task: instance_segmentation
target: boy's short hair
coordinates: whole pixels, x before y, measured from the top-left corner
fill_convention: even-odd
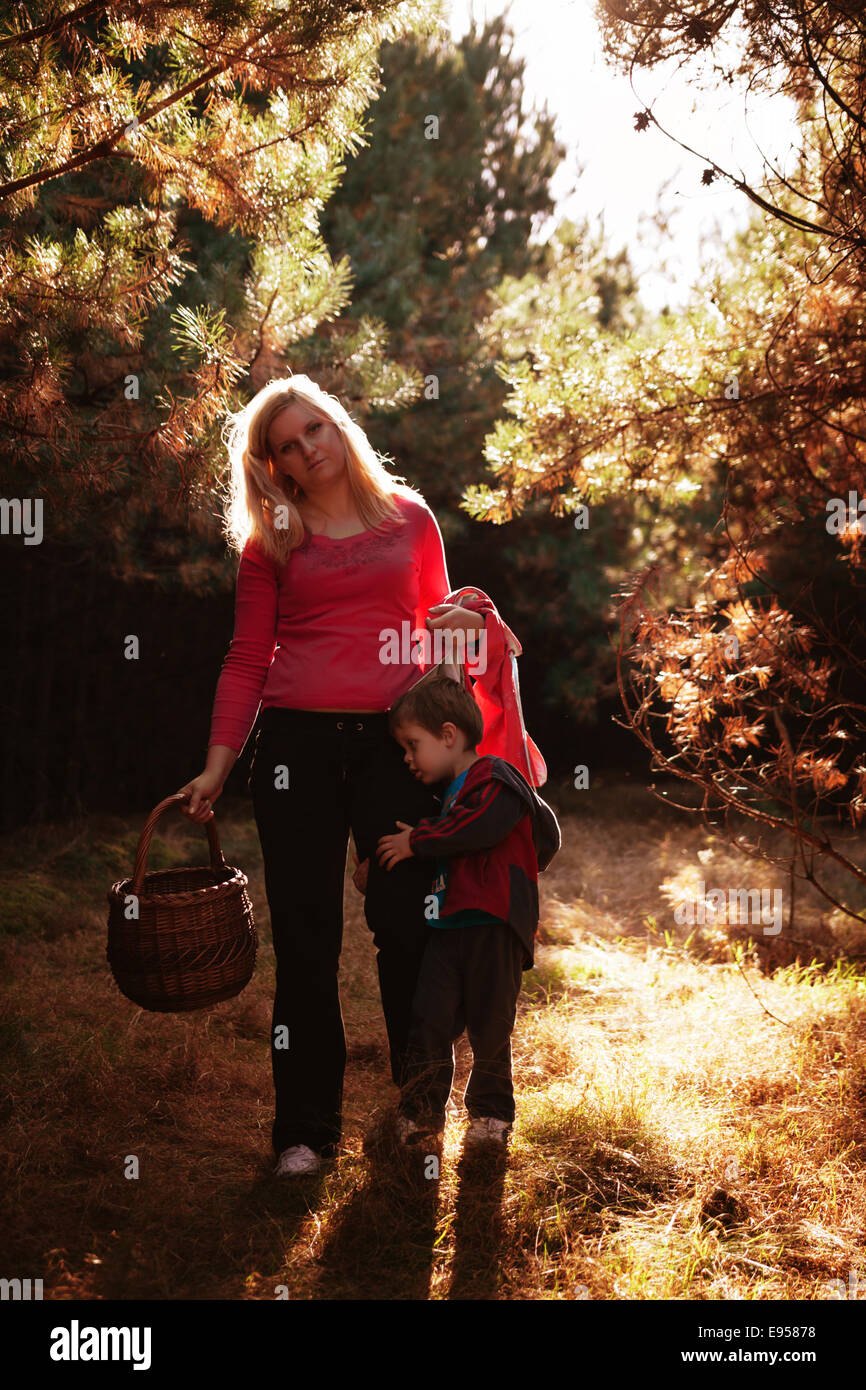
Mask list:
[[[439,737],[444,723],[451,722],[465,735],[467,748],[474,751],[484,732],[483,716],[475,699],[462,683],[445,676],[440,675],[411,689],[398,698],[389,711],[388,728],[391,735],[395,737],[399,727],[413,723]]]

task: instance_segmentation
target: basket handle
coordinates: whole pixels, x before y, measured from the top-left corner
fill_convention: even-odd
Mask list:
[[[159,803],[151,812],[143,828],[138,844],[131,892],[139,897],[145,875],[147,858],[152,834],[158,821],[164,812],[173,805],[190,799],[190,793],[180,792],[169,796]],[[205,823],[209,844],[211,868],[216,872],[228,868],[215,826],[215,819],[212,815]]]

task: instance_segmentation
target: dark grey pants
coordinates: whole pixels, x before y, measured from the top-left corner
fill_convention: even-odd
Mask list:
[[[463,1099],[470,1117],[490,1116],[512,1123],[515,1113],[511,1066],[511,1037],[522,978],[523,944],[507,922],[491,922],[455,928],[433,928],[421,962],[410,1025],[406,1085],[401,1089],[400,1112],[439,1130],[445,1125],[445,1107],[451,1092],[454,1069],[453,1044],[465,1029],[473,1054],[473,1066]]]
[[[415,779],[407,767],[403,749],[387,731],[387,713],[322,712],[269,707],[262,711],[249,784],[262,849],[276,963],[276,981],[271,1048],[276,1110],[271,1134],[275,1153],[300,1143],[332,1156],[342,1133],[342,1099],[346,1046],[338,983],[343,927],[343,889],[349,830],[353,832],[360,860],[370,858],[364,913],[375,943],[382,1004],[389,1039],[392,1079],[402,1085],[413,995],[430,928],[423,913],[431,882],[431,862],[413,856],[385,871],[375,854],[379,836],[397,831],[397,819],[413,825],[422,817],[438,817],[440,804],[434,788]],[[277,765],[288,768],[288,787],[274,786]]]

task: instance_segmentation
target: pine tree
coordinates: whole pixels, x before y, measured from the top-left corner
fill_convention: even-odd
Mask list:
[[[338,184],[342,158],[360,145],[363,112],[377,91],[377,47],[411,27],[432,25],[437,5],[377,0],[299,0],[277,6],[264,0],[219,0],[207,5],[139,2],[86,5],[62,14],[49,2],[5,13],[0,34],[0,69],[4,92],[0,145],[0,411],[7,493],[43,501],[46,535],[88,548],[118,575],[203,587],[223,571],[208,503],[221,457],[219,430],[228,410],[282,369],[293,343],[340,313],[351,297],[348,261],[332,261],[318,231],[317,215]],[[403,375],[375,349],[359,352],[361,387],[380,397],[399,392]]]
[[[862,921],[866,873],[816,819],[828,813],[858,826],[866,811],[866,772],[862,752],[866,643],[858,592],[862,584],[866,492],[862,291],[866,272],[866,167],[863,160],[864,18],[856,7],[835,3],[813,8],[759,1],[749,8],[741,70],[797,101],[802,140],[793,172],[754,188],[706,158],[702,183],[727,176],[756,207],[752,224],[705,273],[688,308],[621,338],[576,335],[572,324],[550,315],[519,360],[503,368],[512,394],[485,451],[495,482],[471,491],[476,514],[505,518],[540,496],[556,515],[615,504],[631,509],[638,546],[627,540],[611,568],[620,577],[618,680],[630,723],[652,756],[653,767],[694,783],[710,810],[737,811],[792,838],[792,865],[834,905]],[[602,4],[608,53],[620,64],[650,66],[674,54],[713,52],[734,12],[730,5],[655,2],[645,5]],[[842,905],[815,862],[843,866],[853,882],[852,902]],[[652,111],[636,112],[636,140],[654,123]],[[628,637],[632,667],[623,670]]]
[[[484,342],[484,321],[495,305],[493,294],[504,275],[521,275],[541,260],[544,250],[530,241],[531,234],[554,209],[549,183],[565,154],[548,112],[527,111],[523,85],[524,62],[511,54],[512,37],[502,19],[471,29],[456,45],[439,37],[407,36],[382,48],[383,92],[370,110],[370,142],[349,162],[339,195],[325,210],[321,228],[333,256],[350,258],[355,282],[350,316],[371,315],[383,321],[394,356],[415,373],[419,391],[399,414],[370,413],[378,444],[400,464],[406,463],[432,503],[454,513],[448,537],[455,540],[469,529],[457,509],[464,485],[477,476],[481,442],[501,405],[503,392]]]

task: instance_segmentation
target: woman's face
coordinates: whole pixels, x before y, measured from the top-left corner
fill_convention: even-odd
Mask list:
[[[280,410],[271,423],[267,437],[269,453],[278,472],[295,481],[305,493],[320,490],[336,481],[345,469],[345,453],[342,435],[336,425],[312,415],[305,407],[295,403]]]

